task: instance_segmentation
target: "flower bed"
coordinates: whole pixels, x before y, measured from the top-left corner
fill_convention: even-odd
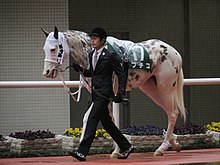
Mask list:
[[[62,139],[56,138],[37,139],[34,140],[18,139],[10,137],[6,137],[8,142],[11,144],[10,147],[10,151],[15,152],[20,154],[21,153],[27,153],[40,152],[57,151],[61,151],[62,149]]]
[[[0,141],[0,151],[9,152],[14,152],[19,154],[30,155],[35,155],[32,153],[54,153],[55,156],[59,151],[67,155],[68,151],[76,150],[78,147],[82,129],[76,128],[75,129],[65,130],[63,133],[67,135],[58,135],[56,136],[49,131],[38,131],[36,132],[26,131],[22,133],[18,132],[6,137],[2,137]],[[175,127],[176,135],[174,136],[177,142],[183,146],[183,149],[202,148],[215,148],[216,146],[220,146],[219,141],[220,133],[213,131],[208,131],[202,127],[193,125],[184,125],[186,126]],[[143,126],[137,127],[133,126],[129,126],[127,130],[122,131],[135,148],[136,151],[139,152],[153,151],[161,145],[164,139],[164,130],[159,128],[148,126]],[[114,148],[114,143],[111,137],[107,134],[105,130],[99,129],[96,133],[96,137],[93,142],[91,148],[90,153],[110,153]],[[130,132],[130,135],[126,134]],[[178,135],[179,132],[182,135]]]
[[[58,151],[62,150],[62,139],[55,138],[55,134],[51,133],[49,130],[45,131],[41,131],[39,130],[35,132],[26,130],[27,131],[22,132],[18,132],[12,133],[7,137],[5,138],[8,140],[4,141],[6,144],[7,142],[10,147],[9,151],[12,152],[20,154],[23,153],[45,152],[52,151]]]

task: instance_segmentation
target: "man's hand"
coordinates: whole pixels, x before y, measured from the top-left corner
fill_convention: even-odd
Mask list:
[[[83,69],[78,65],[80,64],[73,63],[72,65],[75,71],[78,72],[80,71],[78,70],[82,71]]]
[[[122,94],[120,93],[116,93],[118,94],[114,97],[113,102],[117,103],[121,103],[122,101]]]

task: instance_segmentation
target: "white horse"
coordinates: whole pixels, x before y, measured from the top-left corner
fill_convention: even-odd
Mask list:
[[[163,153],[171,147],[178,152],[181,150],[181,145],[174,140],[173,133],[174,127],[179,114],[183,117],[185,122],[186,114],[183,98],[183,82],[182,59],[179,53],[171,46],[159,40],[155,39],[149,40],[137,43],[146,49],[149,55],[150,65],[150,69],[142,68],[133,67],[128,69],[128,75],[127,80],[126,91],[130,91],[134,88],[138,88],[148,96],[159,106],[164,109],[168,118],[168,125],[163,143],[160,146],[155,152],[154,155],[157,156],[163,155]],[[88,53],[92,50],[90,38],[86,33],[78,31],[68,30],[64,32],[58,32],[56,26],[54,32],[49,33],[42,29],[47,37],[45,43],[44,47],[45,55],[43,75],[48,78],[56,78],[57,76],[58,68],[60,68],[66,56],[70,55],[82,68],[89,69],[89,60]],[[113,153],[120,152],[117,148]],[[121,41],[123,44],[123,40],[118,40]]]

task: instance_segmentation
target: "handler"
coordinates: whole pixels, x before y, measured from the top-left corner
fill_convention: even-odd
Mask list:
[[[117,58],[115,52],[110,52],[104,47],[106,42],[107,35],[106,31],[102,28],[95,28],[89,35],[91,38],[91,42],[94,49],[89,55],[90,67],[88,70],[84,70],[77,64],[73,64],[74,69],[77,71],[81,71],[85,77],[92,77],[92,104],[88,113],[88,118],[86,123],[84,132],[82,135],[79,147],[76,152],[71,152],[70,155],[80,161],[86,161],[86,157],[88,153],[95,136],[96,130],[100,120],[105,130],[109,133],[112,138],[117,144],[121,150],[121,152],[118,159],[127,159],[129,155],[133,150],[134,148],[116,126],[112,120],[112,118],[109,114],[108,105],[112,97],[114,102],[118,103],[122,102],[122,97],[125,93],[126,77],[123,68]],[[118,78],[118,92],[116,96],[114,95],[112,77],[113,71],[115,72]]]

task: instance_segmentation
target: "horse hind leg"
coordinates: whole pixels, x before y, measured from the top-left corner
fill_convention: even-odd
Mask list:
[[[177,119],[179,114],[180,113],[184,120],[185,123],[186,114],[185,107],[184,108],[183,93],[183,72],[181,68],[180,74],[177,80],[177,85],[173,95],[174,99],[173,101],[174,107],[173,112],[172,110],[171,114],[167,114],[168,118],[168,131],[170,127],[171,130],[172,128],[172,134]],[[172,146],[173,150],[180,152],[182,146],[178,143],[175,140],[172,135],[169,141]],[[170,122],[171,124],[173,119],[175,124],[170,126]]]
[[[182,146],[178,143],[175,140],[173,136],[173,133],[174,127],[176,123],[176,121],[178,117],[179,113],[178,111],[173,111],[175,112],[169,112],[167,113],[168,119],[168,125],[167,130],[164,136],[165,136],[164,140],[160,147],[155,151],[154,156],[159,156],[163,155],[163,153],[171,147],[172,147],[172,149],[178,152],[180,151]]]
[[[167,132],[166,132],[164,141],[159,148],[155,151],[154,155],[156,156],[160,156],[163,155],[164,151],[165,151],[172,146],[175,149],[179,151],[181,148],[178,143],[175,142],[173,136],[173,130],[176,123],[176,120],[178,116],[178,111],[173,111],[175,106],[174,101],[174,94],[171,93],[167,94],[162,94],[157,86],[158,85],[156,82],[155,78],[151,78],[144,83],[144,84],[139,87],[141,91],[145,93],[147,95],[159,106],[163,108],[167,115],[168,119],[168,127]]]

